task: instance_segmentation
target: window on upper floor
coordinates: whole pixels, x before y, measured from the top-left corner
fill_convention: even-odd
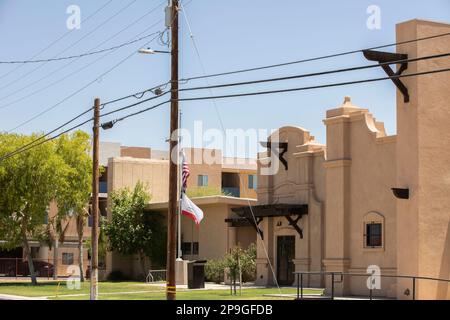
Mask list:
[[[251,189],[256,190],[257,188],[257,179],[256,175],[249,175],[248,178],[248,189]]]
[[[65,265],[73,265],[74,261],[74,254],[72,253],[62,253],[62,264]]]
[[[198,186],[201,187],[208,186],[208,176],[206,175],[198,175]]]

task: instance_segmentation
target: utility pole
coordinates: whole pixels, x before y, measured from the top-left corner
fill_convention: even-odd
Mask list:
[[[100,99],[96,98],[94,104],[94,115],[93,138],[93,172],[92,179],[93,177],[92,192],[92,229],[91,244],[92,248],[91,257],[90,280],[90,300],[97,300],[98,296],[98,238],[99,216],[99,203],[98,199],[99,191],[99,143],[100,109]]]
[[[178,194],[178,147],[178,137],[174,136],[178,129],[178,117],[179,113],[178,106],[178,22],[178,0],[172,0],[171,7],[171,13],[170,17],[171,25],[171,99],[170,148],[169,175],[169,191],[167,235],[168,239],[167,244],[167,264],[166,262],[167,275],[166,296],[167,300],[176,300],[176,281],[175,270],[176,248],[176,225]]]

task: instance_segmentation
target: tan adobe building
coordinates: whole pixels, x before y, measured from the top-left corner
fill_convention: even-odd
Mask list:
[[[238,230],[227,226],[223,220],[236,216],[230,209],[250,204],[256,205],[256,175],[257,167],[255,159],[225,158],[220,150],[191,148],[193,149],[184,149],[190,172],[187,188],[188,192],[194,194],[190,197],[204,212],[204,219],[198,228],[190,218],[182,216],[181,238],[182,256],[184,260],[215,259],[220,258],[234,246],[239,245],[245,248],[252,243],[256,243],[256,233],[250,225]],[[149,214],[167,214],[169,162],[167,153],[151,150],[145,151],[141,148],[128,149],[125,157],[121,146],[121,156],[114,156],[114,152],[109,153],[109,159],[103,159],[107,164],[107,177],[106,182],[108,192],[126,187],[132,188],[140,181],[148,186],[151,198],[148,208]],[[106,275],[113,271],[120,270],[127,276],[136,277],[141,271],[136,257],[123,256],[110,251],[107,255],[106,264]],[[162,267],[152,265],[151,261],[147,261],[145,267],[149,269]],[[109,146],[117,149],[118,144]],[[107,216],[111,218],[110,211]]]
[[[379,266],[382,275],[406,275],[450,279],[450,149],[446,146],[450,139],[450,78],[448,73],[438,73],[401,79],[409,91],[410,101],[405,102],[403,93],[397,92],[397,136],[387,136],[383,125],[366,109],[353,105],[350,98],[346,97],[342,105],[327,112],[325,121],[327,146],[317,143],[307,130],[293,126],[279,128],[279,142],[268,138],[269,142],[287,150],[283,157],[288,163],[281,166],[277,174],[269,176],[258,175],[258,205],[252,208],[262,235],[257,240],[257,283],[262,284],[275,284],[274,275],[280,284],[290,285],[294,283],[293,271],[332,271],[365,274],[369,266]],[[397,25],[397,41],[401,42],[450,32],[450,25],[426,21],[415,20]],[[447,36],[399,45],[396,51],[413,58],[450,52],[450,41]],[[375,290],[373,294],[401,299],[411,299],[412,285],[411,279],[381,278],[381,290]],[[450,299],[450,286],[444,282],[418,280],[415,286],[417,299]],[[336,294],[353,295],[368,295],[367,277],[345,277],[335,285]],[[410,62],[404,75],[450,67],[450,57]],[[305,276],[305,286],[331,288],[330,277]],[[258,173],[274,159],[274,155],[266,153],[259,154]],[[233,210],[245,219],[251,218],[248,205]],[[396,188],[395,196],[392,188]]]

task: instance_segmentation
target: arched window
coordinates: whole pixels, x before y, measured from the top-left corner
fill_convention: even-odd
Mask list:
[[[364,216],[363,223],[363,242],[364,248],[370,249],[373,248],[384,248],[384,228],[385,230],[384,216],[376,212],[370,212]]]

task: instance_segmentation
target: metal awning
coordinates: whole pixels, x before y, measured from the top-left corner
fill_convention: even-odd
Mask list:
[[[289,223],[299,234],[302,239],[303,237],[303,231],[297,224],[303,215],[308,214],[308,205],[304,204],[299,205],[291,204],[272,204],[268,205],[249,206],[232,208],[232,211],[240,217],[225,219],[225,222],[230,223],[232,227],[253,226],[258,234],[263,238],[263,231],[257,226],[267,217],[285,217]]]

